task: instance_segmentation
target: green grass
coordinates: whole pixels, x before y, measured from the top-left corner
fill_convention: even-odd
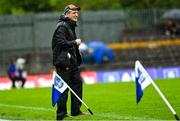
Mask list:
[[[102,83],[91,85],[83,85],[83,99],[90,108],[93,111],[94,115],[90,115],[64,118],[67,120],[127,120],[125,119],[132,120],[165,120],[163,119],[169,120],[173,120],[175,119],[171,112],[166,105],[159,95],[155,90],[152,85],[151,85],[144,90],[144,95],[142,99],[138,105],[136,103],[135,86],[135,82],[130,82],[126,83]],[[56,116],[56,107],[52,109],[51,102],[51,88],[38,88],[34,89],[17,89],[5,91],[0,91],[0,119],[31,120],[35,119],[38,120],[55,120]],[[167,80],[163,80],[159,81],[159,80],[155,81],[155,82],[163,93],[179,116],[180,116],[180,79],[171,79]],[[70,101],[68,101],[68,113],[70,113]],[[82,111],[86,111],[86,107],[82,106]]]

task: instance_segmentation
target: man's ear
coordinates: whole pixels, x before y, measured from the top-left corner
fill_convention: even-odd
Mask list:
[[[63,13],[64,17],[67,18],[68,18],[66,14]]]

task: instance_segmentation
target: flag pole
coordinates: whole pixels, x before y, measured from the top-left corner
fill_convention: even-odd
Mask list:
[[[160,90],[151,78],[150,79],[152,84],[156,90],[162,98],[166,104],[173,114],[175,116],[176,120],[180,120],[177,114],[168,101]]]
[[[85,103],[86,102],[82,102],[84,101],[80,98],[79,97],[69,86],[70,85],[67,85],[69,89],[77,98],[83,105],[84,103],[84,105],[92,116],[93,114],[93,113],[90,109]],[[63,81],[64,81],[64,80],[63,79]]]
[[[149,75],[146,71],[144,71],[149,79],[156,90],[164,101],[173,114],[175,116],[176,120],[180,120],[177,114],[168,101],[158,87]]]
[[[86,102],[82,102],[84,101],[80,98],[79,97],[70,87],[68,84],[66,84],[68,88],[76,97],[87,109],[90,114],[93,115],[93,113],[90,109],[85,103]],[[64,82],[62,83],[66,83],[58,74],[56,75]]]

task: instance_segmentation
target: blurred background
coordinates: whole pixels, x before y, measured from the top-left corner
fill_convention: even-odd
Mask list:
[[[77,31],[78,38],[81,38],[85,45],[81,49],[83,55],[84,63],[82,66],[83,71],[101,71],[123,69],[133,69],[135,61],[138,59],[147,67],[155,68],[170,67],[176,67],[180,66],[180,2],[175,0],[117,0],[102,0],[98,1],[94,0],[76,0],[78,1],[70,0],[0,0],[0,58],[0,77],[7,77],[7,70],[10,60],[15,60],[18,58],[23,58],[26,60],[25,67],[28,75],[41,74],[47,74],[51,73],[53,69],[52,62],[51,40],[57,21],[65,6],[71,3],[81,7],[81,11],[79,17],[79,21]],[[93,46],[93,42],[98,46]],[[103,47],[100,50],[99,47]]]

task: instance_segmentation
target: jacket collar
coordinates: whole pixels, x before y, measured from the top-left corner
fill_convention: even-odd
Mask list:
[[[75,27],[77,26],[77,23],[71,20],[63,14],[61,14],[59,20],[59,22],[63,21],[68,23],[70,26]]]

